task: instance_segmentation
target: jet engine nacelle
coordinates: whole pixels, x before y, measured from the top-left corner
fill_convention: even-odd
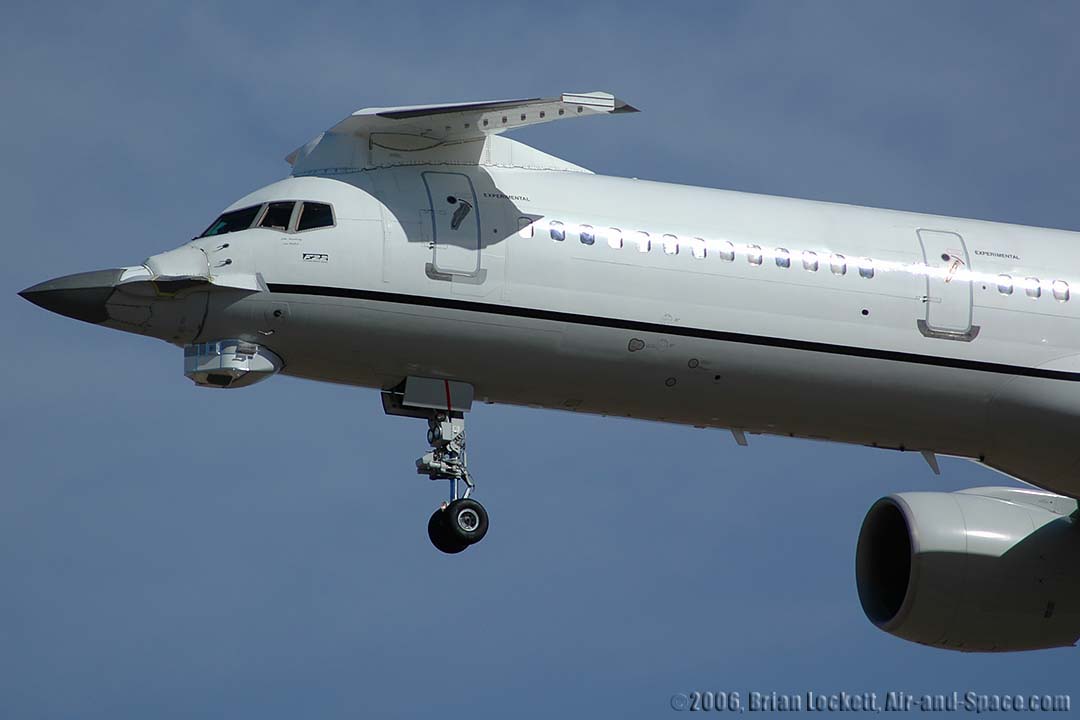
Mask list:
[[[973,652],[1030,650],[1074,645],[1080,637],[1080,523],[1069,516],[1077,511],[1077,500],[1040,491],[1011,488],[978,488],[951,493],[927,492],[902,493],[882,498],[871,507],[861,527],[856,554],[856,579],[861,604],[868,618],[878,627],[898,637],[934,647]]]

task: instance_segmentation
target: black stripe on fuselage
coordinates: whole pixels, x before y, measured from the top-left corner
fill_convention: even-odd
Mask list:
[[[1080,382],[1080,373],[1036,368],[1006,364],[845,345],[670,325],[632,320],[456,299],[333,287],[269,283],[268,290],[277,293],[346,298],[416,306],[431,307],[574,324],[754,345],[798,350],[994,373],[1007,375]]]

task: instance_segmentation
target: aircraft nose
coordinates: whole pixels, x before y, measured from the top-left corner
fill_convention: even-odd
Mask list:
[[[123,273],[124,269],[110,269],[69,275],[42,282],[18,293],[21,297],[45,309],[71,318],[93,323],[100,323],[109,319],[106,303]]]

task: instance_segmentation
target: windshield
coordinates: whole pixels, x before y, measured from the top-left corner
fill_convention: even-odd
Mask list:
[[[279,230],[284,231],[288,228],[295,204],[292,200],[283,202],[273,202],[269,203],[267,210],[259,224],[259,227]]]
[[[250,227],[262,205],[255,206],[225,213],[217,218],[200,237],[209,237],[244,230]]]
[[[304,202],[299,220],[297,226],[297,231],[302,231],[324,227],[334,226],[333,212],[330,205],[322,203],[308,202]]]

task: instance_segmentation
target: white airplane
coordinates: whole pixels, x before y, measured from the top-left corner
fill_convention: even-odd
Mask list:
[[[489,524],[465,462],[465,417],[475,402],[514,404],[728,429],[741,445],[752,432],[820,439],[921,453],[936,473],[938,454],[970,458],[1044,490],[1007,487],[893,494],[871,506],[858,539],[855,580],[868,619],[887,632],[926,645],[968,651],[1006,651],[1074,645],[1080,634],[1080,390],[1080,236],[1070,232],[601,176],[500,135],[508,129],[575,117],[636,111],[609,93],[589,92],[550,98],[359,110],[288,156],[292,175],[236,201],[195,240],[134,266],[60,277],[23,290],[22,297],[61,315],[165,340],[184,349],[185,374],[199,386],[233,389],[279,374],[380,389],[386,413],[426,419],[431,450],[416,462],[419,473],[450,481],[449,497],[427,523],[431,540],[441,552],[457,553],[483,538]]]

